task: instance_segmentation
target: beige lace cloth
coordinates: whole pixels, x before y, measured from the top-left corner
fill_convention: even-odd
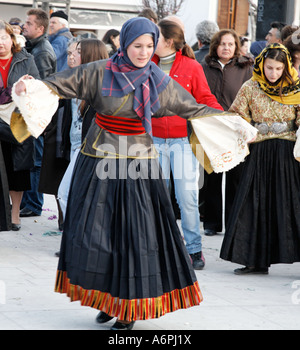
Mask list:
[[[238,115],[226,113],[223,114],[210,116],[199,118],[193,118],[189,119],[193,128],[193,133],[196,135],[196,139],[193,134],[190,141],[194,153],[196,157],[208,173],[214,172],[217,173],[225,172],[233,168],[242,162],[249,153],[248,144],[254,140],[257,134],[257,129],[250,124]]]
[[[26,126],[29,133],[36,138],[40,136],[50,122],[58,107],[59,96],[57,95],[45,85],[42,81],[34,79],[22,79],[26,86],[26,93],[21,94],[21,96],[16,96],[15,89],[16,82],[13,86],[12,91],[13,106],[19,109]],[[6,121],[12,123],[12,119]]]

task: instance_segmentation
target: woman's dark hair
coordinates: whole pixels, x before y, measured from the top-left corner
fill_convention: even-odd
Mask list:
[[[80,43],[81,52],[80,50],[81,60],[81,64],[83,64],[95,61],[109,58],[109,56],[105,45],[101,40],[94,38],[86,38],[86,39],[79,40],[76,46],[77,48]],[[80,105],[79,108],[81,114],[83,117],[84,109],[86,104],[87,103],[83,100]]]
[[[117,49],[117,48],[111,39],[112,36],[114,38],[120,35],[120,32],[118,30],[114,29],[109,29],[104,35],[102,39],[102,41],[106,44],[110,44],[115,52]]]
[[[239,38],[240,42],[240,46],[243,46],[245,42],[249,42],[249,39],[246,37],[240,36]]]
[[[233,36],[235,43],[235,48],[234,57],[238,57],[240,52],[240,42],[239,37],[235,31],[231,29],[224,29],[219,31],[212,37],[210,45],[209,57],[213,58],[219,59],[217,52],[217,50],[221,42],[223,36],[229,34]]]
[[[288,66],[287,55],[282,50],[278,49],[271,49],[273,50],[268,50],[264,57],[264,59],[270,58],[275,60],[284,64],[284,68],[283,73],[280,79],[280,86],[279,95],[282,96],[283,83],[286,81],[287,82],[292,85],[296,84],[289,72]],[[274,83],[274,85],[278,85],[278,81]]]
[[[283,45],[287,48],[291,55],[293,61],[294,63],[294,55],[296,52],[300,52],[300,34],[294,33],[293,34],[289,36],[283,41]]]
[[[150,19],[148,20],[152,20],[156,25],[158,22],[158,17],[156,13],[150,8],[144,8],[138,15],[138,17],[144,17]]]
[[[281,41],[283,42],[291,35],[295,32],[298,31],[296,32],[300,33],[298,32],[300,28],[298,26],[288,25],[283,28],[282,27],[281,34]]]
[[[167,40],[169,39],[173,39],[173,43],[176,51],[182,50],[182,54],[195,60],[195,56],[194,52],[190,46],[185,42],[184,33],[181,27],[177,23],[170,20],[164,19],[163,19],[159,21],[158,25],[164,38]]]
[[[109,57],[108,54],[105,44],[100,40],[95,38],[86,38],[88,39],[83,39],[78,42],[77,47],[80,43],[81,49],[81,64],[92,62],[97,60],[106,59]]]

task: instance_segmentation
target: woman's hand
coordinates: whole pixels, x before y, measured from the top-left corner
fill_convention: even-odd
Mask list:
[[[28,75],[24,75],[24,77],[23,75],[17,83],[16,82],[15,88],[15,92],[17,96],[19,96],[23,93],[26,93],[26,86],[24,82],[23,81],[23,80],[28,79],[35,79],[32,76]]]
[[[16,83],[15,88],[15,92],[17,96],[19,96],[24,93],[26,92],[26,86],[24,82],[22,81],[20,81]]]

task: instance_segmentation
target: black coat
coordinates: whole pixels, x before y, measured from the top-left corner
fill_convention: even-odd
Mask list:
[[[204,62],[205,58],[209,53],[209,45],[205,45],[203,46],[199,49],[200,50],[195,51],[195,57],[197,61],[201,64]]]
[[[69,164],[70,145],[67,141],[65,148],[62,153],[61,145],[63,140],[61,139],[62,135],[61,131],[64,127],[66,110],[68,110],[68,106],[65,106],[66,100],[60,100],[59,107],[57,111],[52,118],[51,121],[43,133],[44,139],[44,146],[42,163],[39,184],[39,192],[49,194],[57,195],[57,193],[60,183]]]
[[[252,77],[253,65],[253,60],[245,56],[237,58],[233,58],[230,63],[226,64],[223,70],[217,60],[217,59],[206,56],[204,62],[202,62],[202,65],[207,81],[212,93],[216,96],[217,100],[222,106],[225,111],[229,109],[243,83],[250,79]]]
[[[26,45],[26,50],[34,56],[34,59],[40,75],[40,78],[43,79],[56,72],[57,65],[56,60],[56,56],[51,44],[46,37],[46,34],[39,37],[31,40],[27,40]]]
[[[57,112],[53,117],[50,123],[47,127],[44,133],[44,151],[39,186],[39,191],[43,193],[52,194],[56,195],[61,181],[69,163],[71,146],[70,139],[70,131],[72,120],[72,116],[71,99],[60,100],[60,106]],[[85,137],[89,128],[95,117],[95,110],[90,105],[86,105],[83,112],[82,135],[82,142]],[[59,113],[62,113],[62,120],[60,121]],[[60,127],[57,126],[61,123]]]

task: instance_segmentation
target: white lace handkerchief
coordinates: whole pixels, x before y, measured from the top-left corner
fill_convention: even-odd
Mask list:
[[[249,153],[248,143],[255,140],[258,130],[250,124],[248,122],[238,115],[224,113],[223,115],[210,116],[198,118],[191,118],[190,121],[198,140],[209,159],[214,172],[218,173],[227,171],[233,168],[243,161]]]
[[[42,82],[43,81],[32,79],[22,79],[26,86],[26,93],[21,94],[21,96],[17,96],[15,92],[15,83],[12,89],[12,98],[14,102],[19,109],[22,115],[27,127],[30,134],[36,138],[40,136],[50,122],[53,116],[57,110],[58,106],[59,97]]]
[[[0,118],[9,125],[10,124],[11,116],[13,112],[16,107],[15,103],[13,102],[8,103],[3,105],[0,105]]]

